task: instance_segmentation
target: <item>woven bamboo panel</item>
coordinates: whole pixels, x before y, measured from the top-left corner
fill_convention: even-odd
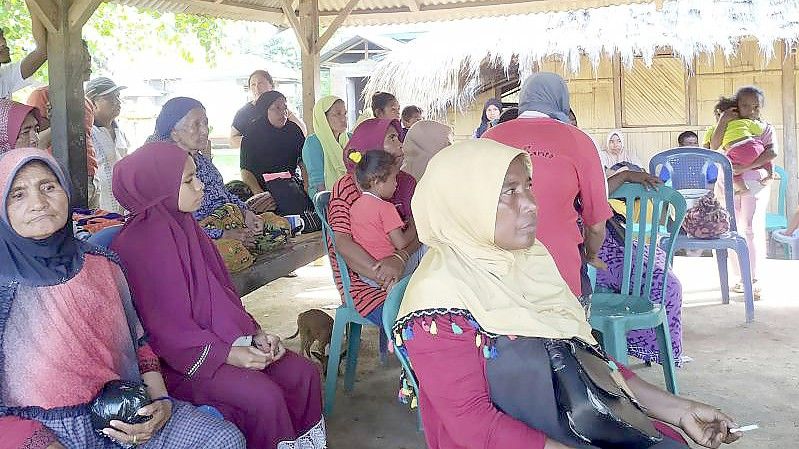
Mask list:
[[[624,126],[678,125],[687,123],[685,69],[683,63],[678,59],[670,57],[659,57],[655,59],[649,68],[641,60],[636,60],[631,69],[623,72],[622,99],[622,113]]]

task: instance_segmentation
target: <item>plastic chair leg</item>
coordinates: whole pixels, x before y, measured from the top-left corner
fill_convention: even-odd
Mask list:
[[[380,328],[379,337],[379,357],[381,366],[386,366],[388,362],[388,355],[387,357],[388,349],[388,340],[386,334]]]
[[[729,288],[728,265],[727,266],[728,253],[727,249],[715,249],[718,268],[722,298],[722,304],[729,304],[730,299]]]
[[[754,302],[751,268],[749,260],[749,250],[746,242],[743,238],[739,238],[736,250],[740,264],[741,273],[743,281],[745,306],[746,312],[746,322],[750,323],[754,321]]]
[[[622,327],[611,323],[610,325],[601,329],[602,337],[602,345],[606,352],[617,361],[623,364],[626,364],[628,359],[626,333]]]
[[[678,389],[676,375],[676,366],[670,334],[670,329],[668,323],[668,319],[664,311],[662,314],[662,322],[655,329],[656,336],[659,346],[661,363],[663,368],[666,387],[673,394],[678,394]]]
[[[329,355],[325,385],[325,395],[324,412],[326,416],[332,413],[335,398],[338,376],[338,369],[340,361],[342,348],[347,326],[347,319],[342,315],[346,315],[342,309],[338,309],[336,315],[329,348]]]
[[[344,379],[344,386],[346,391],[352,391],[354,384],[356,373],[357,363],[361,340],[361,331],[362,325],[354,322],[349,323],[350,328],[349,337],[347,358],[346,369]]]

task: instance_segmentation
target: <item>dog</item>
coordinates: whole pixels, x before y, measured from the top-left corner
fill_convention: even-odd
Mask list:
[[[310,359],[315,358],[320,362],[323,368],[323,373],[327,375],[327,368],[328,356],[326,353],[326,349],[329,345],[331,338],[333,326],[333,318],[322,310],[316,309],[313,309],[300,313],[297,318],[297,331],[286,339],[295,339],[299,334],[301,348],[300,352]],[[316,342],[316,350],[312,351],[312,347]],[[346,355],[346,349],[342,354],[343,359]]]

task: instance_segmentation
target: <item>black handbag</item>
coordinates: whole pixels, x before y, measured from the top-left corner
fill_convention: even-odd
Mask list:
[[[570,340],[546,340],[544,345],[549,356],[552,372],[556,403],[560,413],[561,425],[567,428],[574,436],[595,447],[612,449],[644,449],[659,443],[662,437],[642,408],[623,383],[618,381],[613,377],[621,378],[614,363],[609,360],[601,350],[576,339]]]

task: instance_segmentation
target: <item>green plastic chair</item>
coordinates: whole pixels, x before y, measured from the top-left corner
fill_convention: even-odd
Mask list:
[[[787,228],[786,202],[787,182],[787,176],[783,167],[774,165],[774,172],[779,176],[778,195],[778,209],[777,213],[766,213],[766,226],[769,236],[774,230]]]
[[[344,377],[344,386],[346,391],[352,391],[354,386],[360,342],[361,331],[362,325],[373,326],[378,326],[359,314],[354,305],[354,301],[350,293],[350,287],[351,283],[348,268],[344,260],[335,250],[335,238],[327,218],[327,212],[330,196],[330,191],[318,192],[314,199],[314,206],[323,223],[322,235],[325,248],[332,246],[335,254],[335,258],[330,258],[331,264],[336,263],[340,270],[343,294],[343,304],[336,309],[330,344],[325,389],[324,414],[330,415],[333,409],[338,377],[338,369],[341,357],[341,348],[348,334],[347,360]],[[386,350],[387,340],[380,331],[380,360],[383,365],[387,359]]]
[[[658,238],[664,234],[663,227],[668,235],[676,235],[682,224],[686,211],[686,203],[681,194],[672,188],[662,186],[655,190],[647,190],[641,185],[628,183],[621,186],[611,194],[612,198],[625,200],[627,225],[625,234],[623,275],[620,293],[596,292],[592,295],[590,321],[592,327],[602,333],[602,345],[607,353],[624,364],[627,359],[627,331],[654,328],[657,336],[667,389],[677,395],[678,389],[675,371],[675,363],[665,306],[650,301],[653,284],[655,263],[648,263],[644,271],[644,261],[655,261]],[[647,210],[651,207],[654,216],[661,216],[662,211],[670,212],[672,218],[663,226],[646,226]],[[666,254],[664,271],[668,270],[672,259],[676,239],[668,239],[661,248]],[[641,200],[638,218],[634,216],[634,200]],[[634,240],[645,241],[634,236],[645,236],[649,244],[638,244],[633,248]],[[665,299],[665,281],[662,294]]]
[[[393,345],[393,330],[401,303],[407,286],[411,276],[406,276],[394,285],[390,291],[384,304],[382,317],[383,323],[383,330],[389,341]],[[406,349],[403,347],[394,347],[394,353],[400,362],[405,373],[405,377],[413,389],[418,399],[419,397],[419,389],[417,380],[410,364]],[[419,404],[417,403],[417,429],[420,433],[423,429]]]

